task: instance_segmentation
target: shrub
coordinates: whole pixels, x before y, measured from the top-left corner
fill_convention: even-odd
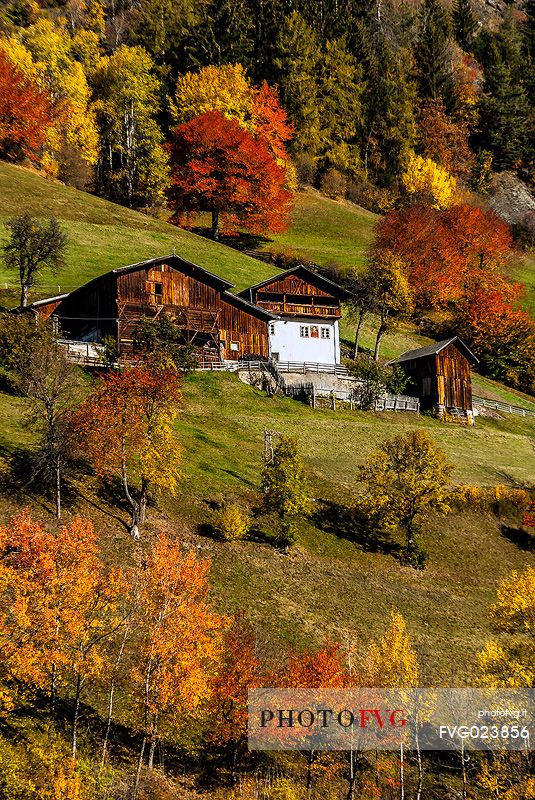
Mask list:
[[[421,571],[425,570],[429,558],[428,554],[421,546],[414,542],[413,542],[411,546],[406,548],[405,549],[402,554],[401,563],[407,566],[410,566]]]
[[[345,196],[346,186],[346,179],[337,169],[328,169],[323,175],[320,182],[320,189],[326,196],[333,198]]]
[[[317,169],[315,160],[310,156],[303,153],[298,156],[295,160],[295,166],[297,177],[297,182],[300,188],[308,185],[313,185],[316,175]]]
[[[246,538],[251,526],[250,514],[236,503],[230,503],[224,505],[213,513],[213,526],[215,531],[226,541],[242,540]]]

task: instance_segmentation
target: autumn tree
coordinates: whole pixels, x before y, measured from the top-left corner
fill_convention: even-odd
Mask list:
[[[468,140],[469,132],[467,124],[463,121],[457,121],[447,115],[441,99],[428,99],[422,103],[418,121],[420,151],[425,159],[431,159],[452,176],[458,176],[465,180],[469,180],[475,161],[474,156],[470,149]]]
[[[11,236],[3,248],[3,260],[8,269],[18,272],[21,288],[21,308],[26,307],[28,300],[28,292],[37,281],[41,272],[46,268],[56,271],[64,267],[67,237],[56,219],[52,218],[46,222],[39,220],[27,214],[10,218],[6,224]]]
[[[97,168],[97,184],[100,192],[108,198],[132,207],[152,206],[163,202],[168,182],[168,160],[157,118],[160,107],[160,82],[154,74],[153,65],[149,55],[141,47],[130,47],[123,45],[112,54],[101,59],[93,76],[94,90],[98,98],[95,105],[100,134],[100,149]]]
[[[391,252],[385,251],[378,254],[372,263],[367,268],[366,282],[373,310],[379,318],[379,325],[376,338],[374,353],[374,361],[378,361],[381,342],[385,333],[395,327],[400,321],[409,317],[412,310],[412,296],[408,279],[405,274],[405,266],[399,257]]]
[[[514,571],[499,583],[496,601],[488,610],[492,624],[496,631],[506,634],[507,639],[489,641],[477,658],[480,679],[483,685],[495,687],[532,687],[535,679],[535,568],[528,566],[523,572]]]
[[[223,633],[221,654],[218,668],[211,681],[210,710],[206,737],[208,742],[212,743],[230,754],[230,761],[235,769],[238,752],[246,741],[248,716],[247,709],[248,690],[261,687],[266,670],[261,661],[260,647],[255,629],[242,612],[238,612],[232,620],[231,624]]]
[[[62,509],[62,489],[66,473],[72,465],[76,455],[75,436],[71,423],[71,415],[76,403],[80,398],[80,382],[77,369],[69,362],[65,351],[52,336],[45,336],[36,341],[26,360],[18,365],[17,374],[17,385],[28,401],[28,420],[30,424],[39,435],[38,447],[32,454],[32,479],[38,478],[45,486],[52,486],[55,496],[56,516],[60,520]]]
[[[388,250],[397,255],[405,264],[416,308],[443,307],[462,298],[466,280],[472,270],[481,267],[490,272],[499,272],[507,263],[512,242],[509,226],[493,214],[478,207],[465,204],[459,204],[443,211],[420,206],[416,206],[389,213],[378,223],[376,245],[377,251]]]
[[[386,528],[400,529],[405,534],[407,557],[418,556],[415,546],[415,536],[420,530],[422,523],[430,512],[445,513],[449,510],[448,501],[449,480],[454,467],[447,460],[445,453],[439,449],[425,431],[415,430],[404,435],[400,434],[384,442],[381,447],[370,455],[359,471],[359,479],[363,485],[366,493],[359,504],[363,511],[377,524]]]
[[[180,475],[179,468],[182,450],[174,435],[173,426],[181,399],[180,378],[173,364],[156,362],[129,368],[105,376],[78,410],[74,422],[79,433],[80,445],[98,475],[120,479],[131,513],[130,533],[138,539],[140,527],[144,522],[150,487],[168,490],[172,495],[176,492]],[[139,476],[139,490],[136,498],[132,488],[133,473]]]
[[[455,318],[456,330],[473,349],[480,361],[482,371],[491,376],[531,392],[535,386],[535,325],[533,319],[521,306],[523,287],[516,283],[512,283],[500,275],[490,275],[480,269],[467,280],[463,297],[456,305]]]
[[[401,180],[404,190],[411,199],[421,204],[429,204],[438,209],[448,208],[455,201],[456,189],[456,179],[444,168],[431,159],[412,154],[402,175]]]
[[[116,605],[123,589],[120,573],[107,572],[99,556],[95,534],[92,525],[78,517],[54,535],[32,520],[27,510],[13,518],[7,526],[0,528],[0,583],[2,595],[0,622],[0,639],[3,655],[11,677],[30,685],[33,689],[49,690],[52,719],[59,692],[70,692],[74,701],[72,725],[72,758],[76,759],[78,727],[82,694],[88,683],[100,674],[105,665],[103,642],[117,630]]]
[[[2,49],[0,49],[0,155],[4,160],[19,161],[25,157],[38,162],[46,139],[47,129],[51,122],[51,112],[48,98],[24,72],[13,63]]]
[[[138,763],[136,782],[137,789],[146,754],[148,770],[153,768],[155,751],[165,720],[176,720],[183,711],[193,711],[210,697],[212,675],[216,673],[222,646],[221,635],[227,621],[213,610],[207,598],[209,561],[198,559],[192,551],[182,555],[179,545],[161,533],[155,540],[138,574],[136,589],[136,644],[131,679],[136,714],[140,714],[142,740]]]
[[[253,233],[277,232],[286,228],[292,194],[285,189],[285,170],[276,163],[264,142],[256,139],[234,120],[229,120],[217,112],[207,112],[176,128],[171,145],[171,188],[169,192],[170,203],[173,210],[173,221],[178,222],[186,212],[210,211],[212,216],[212,237],[218,239],[220,217],[228,228],[242,227]]]
[[[279,521],[278,542],[287,550],[294,544],[297,519],[309,513],[311,509],[310,489],[306,478],[303,464],[299,452],[298,441],[294,437],[286,436],[281,436],[274,447],[272,458],[265,464],[262,479],[263,503],[266,511],[275,513]]]
[[[322,647],[313,650],[292,648],[288,651],[282,673],[277,676],[276,682],[278,686],[293,688],[314,689],[344,688],[348,686],[350,678],[346,664],[346,655],[339,643],[327,640]],[[307,752],[307,766],[306,789],[308,794],[312,791],[313,785],[314,767],[316,763],[316,753],[313,749]]]
[[[84,188],[92,182],[93,170],[97,157],[98,139],[97,128],[87,79],[83,66],[73,57],[71,36],[61,24],[41,16],[31,25],[24,30],[21,44],[11,47],[12,58],[18,58],[18,63],[37,84],[50,101],[52,124],[47,128],[46,145],[41,158],[41,165],[47,172]]]
[[[285,169],[287,186],[292,187],[295,181],[293,169],[287,150],[288,144],[292,137],[294,130],[288,121],[286,112],[281,106],[276,88],[269,86],[265,80],[259,88],[254,87],[249,80],[241,64],[227,64],[216,67],[212,65],[205,67],[194,73],[189,72],[178,78],[175,95],[171,110],[176,123],[181,124],[210,111],[217,111],[228,119],[233,119],[256,138],[262,140],[279,166]]]
[[[411,643],[403,616],[397,611],[391,611],[389,627],[381,638],[370,642],[365,655],[363,666],[366,684],[372,687],[397,688],[418,687],[419,671],[417,656]]]

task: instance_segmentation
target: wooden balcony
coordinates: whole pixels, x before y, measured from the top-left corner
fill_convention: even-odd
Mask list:
[[[257,305],[273,313],[294,316],[325,317],[337,319],[341,317],[341,310],[339,306],[318,304],[314,303],[301,304],[297,303],[258,300]]]

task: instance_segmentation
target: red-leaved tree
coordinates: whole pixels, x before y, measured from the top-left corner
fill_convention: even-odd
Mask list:
[[[4,52],[0,51],[0,157],[12,161],[18,161],[25,157],[35,159],[44,143],[47,129],[51,122],[51,112],[49,100],[18,67],[13,64]]]
[[[460,204],[446,210],[437,210],[429,207],[415,206],[389,213],[380,222],[377,230],[376,251],[392,251],[407,265],[409,282],[413,291],[416,308],[440,308],[461,298],[465,285],[473,270],[483,268],[494,273],[506,264],[512,242],[509,227],[491,212],[466,204]]]
[[[218,239],[220,218],[228,229],[241,227],[252,233],[280,232],[286,227],[291,206],[292,194],[285,187],[286,172],[276,162],[263,138],[256,138],[232,119],[226,119],[220,112],[210,111],[176,127],[170,147],[171,163],[171,186],[169,197],[174,223],[180,223],[190,212],[209,211],[212,215],[212,236]]]

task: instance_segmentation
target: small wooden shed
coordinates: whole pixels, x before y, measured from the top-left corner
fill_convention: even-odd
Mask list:
[[[473,415],[471,379],[471,367],[480,362],[460,338],[456,336],[449,339],[405,353],[393,362],[399,365],[410,379],[412,385],[420,400],[420,409],[425,410],[436,410],[441,416],[446,412],[460,414],[472,419]]]

